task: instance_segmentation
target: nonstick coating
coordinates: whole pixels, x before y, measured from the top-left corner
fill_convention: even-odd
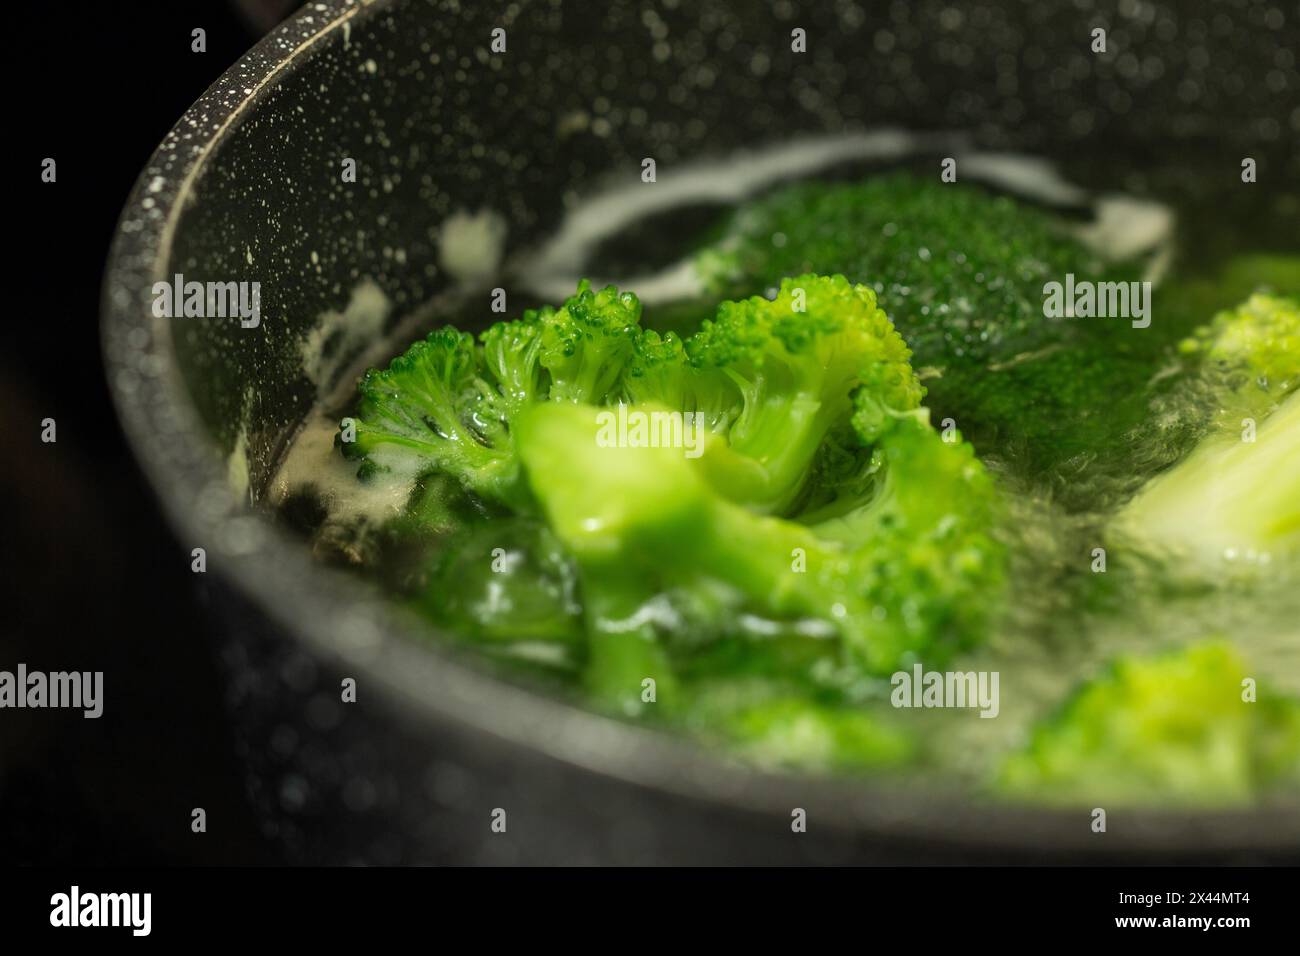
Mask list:
[[[359,280],[373,279],[394,303],[392,322],[447,290],[436,243],[441,222],[455,210],[493,209],[508,222],[507,255],[542,238],[558,222],[566,196],[612,176],[637,175],[642,157],[655,157],[661,181],[682,161],[804,135],[892,127],[965,131],[978,146],[1069,158],[1086,170],[1177,168],[1183,157],[1222,161],[1227,181],[1247,154],[1278,179],[1297,178],[1295,84],[1278,91],[1279,49],[1297,50],[1296,14],[1260,4],[1124,3],[1091,13],[1087,4],[805,4],[752,2],[443,4],[430,0],[314,1],[238,61],[180,121],[145,168],[124,212],[106,273],[103,330],[109,380],[129,436],[184,545],[207,549],[205,584],[229,679],[229,702],[256,810],[289,859],[312,862],[901,862],[1034,859],[1253,860],[1291,855],[1300,844],[1300,814],[1289,810],[1225,814],[1112,811],[1107,835],[1092,834],[1087,813],[982,805],[935,789],[757,773],[673,738],[610,721],[498,681],[447,651],[355,579],[312,563],[304,547],[231,489],[227,459],[241,446],[254,495],[317,391],[304,370],[301,342],[322,312],[343,309]],[[262,324],[252,330],[233,321],[153,318],[151,285],[178,272],[188,280],[260,281]],[[1108,29],[1108,54],[1089,51],[1092,27]],[[357,679],[357,704],[339,702],[341,678]],[[507,53],[488,52],[493,28],[507,30]],[[808,53],[790,53],[793,28],[807,30]],[[791,833],[792,809],[808,811],[808,833]],[[504,835],[489,830],[494,808],[508,811]],[[357,183],[342,182],[343,159],[357,160]]]

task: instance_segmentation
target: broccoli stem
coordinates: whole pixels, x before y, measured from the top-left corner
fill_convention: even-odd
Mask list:
[[[1221,560],[1260,564],[1300,548],[1300,401],[1291,396],[1257,427],[1253,442],[1244,439],[1249,433],[1228,431],[1209,437],[1183,461],[1151,482],[1122,511],[1117,523],[1122,535],[1154,545],[1206,567],[1216,567]]]
[[[587,633],[587,660],[584,676],[585,687],[594,700],[611,710],[629,716],[647,716],[653,707],[671,711],[674,701],[675,678],[655,626],[654,608],[645,601],[644,588],[617,568],[587,568],[583,576],[583,601]],[[653,698],[648,700],[647,679],[653,680]]]

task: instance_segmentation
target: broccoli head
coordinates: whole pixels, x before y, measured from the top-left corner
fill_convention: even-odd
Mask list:
[[[941,436],[931,427],[907,347],[867,287],[838,276],[803,275],[783,281],[773,297],[724,302],[690,339],[640,329],[636,297],[584,285],[559,309],[540,309],[491,327],[476,340],[452,329],[441,330],[362,382],[354,442],[343,442],[344,453],[375,466],[452,475],[470,492],[544,526],[576,568],[585,644],[579,654],[566,645],[564,660],[580,662],[588,689],[610,708],[633,715],[644,711],[644,679],[656,681],[658,713],[673,713],[678,668],[687,674],[768,627],[785,635],[767,644],[767,659],[794,661],[815,686],[841,685],[844,675],[880,675],[921,656],[940,658],[979,639],[1002,594],[1004,552],[997,541],[998,499],[990,477],[955,430]],[[526,611],[530,632],[568,636],[571,622],[555,609],[559,559],[544,567],[536,592],[503,604],[492,576],[479,588],[455,592],[444,571],[469,572],[445,557],[421,605],[435,618],[454,622],[492,607],[509,623],[489,635],[497,643]],[[611,419],[633,416],[695,424],[701,442],[602,441]],[[479,543],[450,550],[480,563],[491,549]],[[842,724],[830,717],[798,725],[831,731]],[[685,627],[708,640],[673,640]],[[533,554],[524,545],[504,553]]]
[[[854,394],[865,396],[882,422],[892,413],[917,408],[924,393],[909,363],[910,352],[866,286],[850,284],[843,276],[804,275],[784,280],[773,298],[756,297],[720,303],[714,319],[704,321],[696,334],[684,341],[671,333],[661,338],[653,332],[643,334],[623,382],[626,400],[634,405],[655,403],[698,418],[699,426],[726,440],[709,443],[700,464],[711,483],[730,499],[762,513],[787,514],[804,507],[814,460],[833,429],[843,434],[853,413]],[[845,445],[860,460],[860,440]]]
[[[1248,699],[1242,684],[1250,673],[1232,645],[1213,640],[1150,659],[1120,658],[1104,674],[1080,688],[1061,711],[1037,727],[1026,749],[1011,756],[1003,765],[998,782],[1003,793],[1064,804],[1212,803],[1227,806],[1252,802],[1273,785],[1300,783],[1300,702],[1257,687],[1258,699]]]
[[[858,182],[806,182],[779,189],[733,213],[714,240],[696,255],[695,269],[714,292],[774,284],[782,277],[811,271],[843,273],[849,281],[866,283],[909,347],[937,422],[951,417],[982,453],[993,454],[1029,481],[1055,482],[1052,495],[1071,507],[1085,504],[1073,495],[1073,482],[1055,478],[1097,468],[1099,453],[1118,444],[1146,412],[1148,384],[1164,350],[1179,336],[1162,311],[1150,328],[1135,333],[1126,323],[1046,317],[1043,286],[1071,273],[1099,281],[1128,281],[1140,278],[1136,264],[1110,264],[1067,233],[1062,217],[976,186],[944,183],[899,172]]]
[[[856,182],[803,182],[781,188],[733,213],[718,239],[697,253],[696,269],[709,287],[719,292],[775,284],[788,275],[842,273],[852,282],[867,282],[916,356],[916,366],[944,370],[951,366],[981,367],[1054,341],[1071,320],[1044,319],[1042,285],[1070,273],[1100,276],[1107,265],[1062,230],[1060,220],[1046,212],[974,186],[946,184],[900,172]]]
[[[783,280],[774,298],[755,297],[721,304],[715,317],[685,343],[692,366],[721,373],[734,383],[741,395],[740,411],[726,432],[726,444],[714,443],[701,461],[713,484],[734,500],[763,513],[788,514],[803,490],[812,462],[830,430],[851,418],[855,394],[859,397],[858,416],[874,411],[879,424],[892,414],[918,408],[924,393],[909,363],[910,352],[867,286],[850,284],[843,276],[804,275]]]
[[[556,311],[548,307],[525,315],[525,320],[540,323],[542,344],[539,360],[549,374],[550,386],[548,397],[553,401],[603,403],[619,381],[624,367],[631,356],[640,330],[641,305],[634,293],[618,291],[613,285],[594,293],[588,280],[582,280],[575,295]]]
[[[495,394],[480,362],[474,337],[449,327],[435,331],[393,360],[386,370],[370,369],[360,382],[356,417],[343,420],[337,441],[345,457],[362,460],[361,478],[380,470],[399,470],[415,477],[421,472],[435,469],[455,475],[467,487],[490,499],[511,500],[516,496],[518,469],[505,425],[494,406]]]
[[[735,606],[777,619],[821,621],[842,637],[842,661],[864,673],[885,674],[922,655],[942,656],[979,638],[999,597],[1003,577],[1002,550],[992,531],[997,511],[994,487],[966,445],[946,443],[917,413],[902,417],[879,439],[885,473],[874,496],[854,511],[816,527],[753,512],[721,495],[682,450],[664,447],[603,447],[596,442],[599,409],[537,405],[522,418],[518,447],[531,485],[552,528],[576,559],[585,581],[620,580],[626,620],[652,621],[645,607],[665,592],[715,585],[733,594]],[[584,475],[581,483],[564,478],[576,472]]]
[[[1198,329],[1180,344],[1180,352],[1199,358],[1206,377],[1214,387],[1221,405],[1234,414],[1267,415],[1300,386],[1300,299],[1256,293],[1234,309],[1219,312],[1209,324]]]
[[[1180,564],[1192,572],[1215,574],[1230,567],[1249,568],[1300,554],[1300,401],[1294,395],[1300,376],[1300,304],[1294,299],[1258,294],[1235,310],[1223,312],[1183,343],[1182,352],[1200,361],[1200,374],[1186,385],[1195,392],[1190,400],[1206,404],[1212,410],[1202,438],[1189,455],[1145,485],[1117,514],[1112,528],[1122,543]]]
[[[634,295],[610,287],[594,293],[586,280],[562,307],[526,311],[522,319],[494,324],[476,339],[451,327],[437,330],[392,361],[386,370],[370,369],[361,380],[356,415],[343,421],[337,441],[345,457],[361,460],[360,478],[379,470],[395,470],[416,476],[434,469],[455,476],[469,490],[483,498],[526,511],[527,501],[513,445],[513,422],[521,410],[538,401],[603,402],[614,392],[639,337],[640,304]]]

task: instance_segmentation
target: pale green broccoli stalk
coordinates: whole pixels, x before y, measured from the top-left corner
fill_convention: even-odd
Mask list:
[[[1121,543],[1187,566],[1189,571],[1213,573],[1232,567],[1251,567],[1300,553],[1300,401],[1294,394],[1300,381],[1300,307],[1296,300],[1259,294],[1236,309],[1222,313],[1181,346],[1183,351],[1201,361],[1200,377],[1194,385],[1207,393],[1214,410],[1205,436],[1186,458],[1148,483],[1118,514],[1112,527]]]
[[[1059,713],[1037,727],[1026,749],[1009,757],[1001,769],[997,787],[1006,795],[1054,803],[1086,806],[1195,804],[1242,805],[1259,799],[1270,787],[1300,783],[1300,702],[1257,686],[1255,701],[1247,701],[1244,680],[1251,674],[1233,647],[1215,640],[1149,659],[1120,658],[1106,673],[1080,688]]]
[[[593,700],[612,711],[631,717],[642,715],[652,709],[661,716],[671,716],[679,707],[676,676],[660,637],[657,616],[662,604],[647,603],[643,583],[637,570],[608,563],[578,561],[581,572],[581,596],[586,632],[586,657],[583,678],[584,687]]]
[[[600,580],[616,571],[624,581],[637,581],[643,605],[668,589],[688,589],[708,580],[733,590],[753,612],[780,619],[815,618],[830,624],[843,638],[843,658],[866,673],[885,674],[925,653],[939,657],[978,638],[1000,596],[1003,577],[1002,549],[992,538],[992,524],[996,511],[993,487],[967,447],[947,444],[916,414],[903,417],[879,439],[887,467],[897,473],[882,483],[880,495],[838,520],[838,528],[852,531],[837,541],[836,528],[811,528],[791,521],[756,514],[720,495],[679,448],[603,447],[597,444],[600,409],[538,405],[522,416],[518,432],[519,449],[531,486],[551,526],[577,560],[584,579]],[[583,475],[581,483],[566,479],[574,473]]]
[[[435,331],[392,361],[387,370],[369,370],[360,383],[356,417],[343,421],[337,443],[346,457],[361,460],[360,478],[381,470],[393,470],[415,476],[435,469],[455,476],[470,492],[527,512],[528,503],[513,446],[513,419],[521,410],[538,401],[603,402],[612,396],[639,335],[640,304],[634,295],[610,287],[594,293],[585,279],[560,309],[527,310],[522,319],[494,324],[475,341],[473,336],[448,327]]]
[[[548,522],[586,572],[599,571],[601,576],[640,581],[640,595],[646,599],[675,583],[690,583],[702,569],[712,569],[710,576],[741,590],[762,595],[766,608],[784,615],[804,613],[829,604],[809,581],[825,571],[828,561],[807,576],[789,572],[795,549],[822,547],[814,535],[801,524],[754,514],[714,492],[680,447],[603,446],[597,442],[606,410],[585,406],[535,405],[521,417],[517,431],[520,456]],[[750,547],[756,537],[766,543],[759,551]],[[647,405],[644,410],[668,412],[666,408]]]

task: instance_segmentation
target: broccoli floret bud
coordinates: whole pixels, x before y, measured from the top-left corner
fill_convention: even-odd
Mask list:
[[[1183,345],[1184,352],[1202,358],[1201,379],[1191,386],[1209,393],[1215,412],[1202,439],[1187,457],[1148,483],[1116,515],[1112,533],[1123,544],[1177,564],[1186,573],[1215,575],[1230,567],[1247,570],[1300,554],[1300,399],[1294,395],[1300,378],[1300,304],[1291,299],[1256,294],[1238,309],[1222,313]]]
[[[715,321],[706,321],[685,347],[692,366],[724,373],[739,389],[742,410],[727,431],[727,446],[713,446],[702,462],[717,487],[739,502],[764,513],[787,514],[799,498],[815,455],[832,428],[852,416],[855,391],[878,409],[882,420],[891,412],[917,408],[924,393],[909,363],[910,352],[867,286],[850,284],[843,276],[804,275],[784,280],[774,300],[758,297],[720,304]]]
[[[741,412],[743,398],[740,390],[732,379],[718,369],[701,367],[689,361],[683,341],[674,333],[670,332],[661,337],[656,332],[647,330],[638,338],[633,358],[626,371],[623,386],[625,400],[632,405],[656,403],[690,416],[701,427],[712,433],[725,433]]]
[[[1218,313],[1211,322],[1180,343],[1180,350],[1184,355],[1200,357],[1204,374],[1219,393],[1222,405],[1231,407],[1231,413],[1266,414],[1300,386],[1300,306],[1295,299],[1257,293],[1236,308]]]
[[[482,361],[484,369],[496,383],[498,395],[494,397],[503,419],[507,421],[523,407],[533,402],[545,399],[549,382],[540,361],[543,345],[542,324],[535,319],[524,319],[496,323],[480,335]]]
[[[364,460],[366,470],[393,469],[415,475],[436,468],[455,476],[468,488],[488,498],[512,500],[517,484],[517,463],[489,385],[483,378],[473,337],[447,326],[430,334],[394,360],[386,370],[370,369],[359,383],[360,399],[355,419],[345,420],[337,441],[345,457]]]
[[[542,327],[541,363],[550,375],[549,400],[601,404],[609,398],[634,350],[636,337],[640,334],[641,304],[635,295],[609,286],[598,292],[592,292],[589,280],[582,280],[575,295],[558,310],[547,308],[525,314],[525,319],[537,321]]]
[[[585,280],[560,309],[528,310],[520,320],[497,323],[484,332],[476,345],[474,337],[449,327],[436,331],[395,359],[386,370],[369,370],[360,382],[357,416],[341,425],[338,443],[346,457],[361,460],[360,478],[388,469],[416,476],[434,469],[456,476],[468,490],[521,511],[529,510],[526,488],[520,480],[512,433],[515,416],[532,404],[543,401],[602,402],[614,396],[625,364],[634,352],[639,335],[640,304],[634,295],[609,287],[595,294]]]

